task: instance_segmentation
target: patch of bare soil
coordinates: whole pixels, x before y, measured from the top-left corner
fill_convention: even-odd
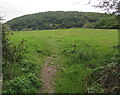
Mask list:
[[[43,65],[42,71],[41,72],[41,76],[43,83],[43,85],[40,91],[40,93],[54,93],[54,83],[55,85],[54,80],[56,74],[56,70],[57,70],[55,67],[55,66],[53,62],[53,57],[51,56],[49,57],[48,57]]]

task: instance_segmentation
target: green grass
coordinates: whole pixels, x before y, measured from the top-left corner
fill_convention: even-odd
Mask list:
[[[41,67],[44,62],[46,57],[52,55],[56,57],[57,59],[56,64],[60,64],[60,68],[58,71],[57,76],[55,80],[56,81],[55,90],[58,93],[82,93],[86,91],[85,80],[86,82],[86,76],[90,74],[94,68],[104,65],[109,63],[114,55],[117,51],[112,48],[114,46],[118,44],[118,39],[117,30],[94,29],[93,29],[61,29],[57,30],[48,30],[26,31],[14,32],[14,37],[13,35],[12,40],[17,42],[21,40],[21,39],[25,39],[26,41],[26,45],[28,49],[28,53],[27,56],[33,60],[41,69]],[[38,72],[40,73],[40,69]]]

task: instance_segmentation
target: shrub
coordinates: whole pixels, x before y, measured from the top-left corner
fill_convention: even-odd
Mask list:
[[[2,46],[3,52],[2,50],[3,60],[4,64],[9,63],[16,63],[22,60],[24,56],[24,55],[26,52],[26,48],[24,44],[25,40],[20,41],[18,45],[14,44],[16,43],[11,42],[10,37],[10,36],[12,33],[10,31],[9,27],[7,25],[3,24],[2,27],[3,31],[2,29]]]
[[[17,77],[12,80],[8,81],[5,83],[5,87],[3,91],[3,93],[27,93],[30,88],[31,90],[30,84],[31,84],[29,80],[26,80],[26,78],[22,76],[21,77]]]
[[[2,44],[3,52],[2,51],[3,55],[3,63],[4,61],[3,68],[3,93],[11,94],[16,93],[33,93],[37,92],[38,89],[41,85],[41,83],[37,76],[36,71],[36,66],[33,62],[29,61],[25,55],[26,53],[26,48],[24,44],[25,40],[20,41],[18,45],[12,42],[11,42],[10,38],[10,34],[9,34],[10,32],[6,25],[1,26],[3,27],[3,31],[2,35],[3,37],[2,42],[3,46]]]
[[[88,92],[97,93],[99,92],[97,91],[101,92],[102,89],[102,92],[107,93],[120,93],[119,90],[120,92],[119,83],[119,78],[120,74],[119,71],[120,67],[119,67],[118,63],[116,63],[112,62],[114,63],[109,63],[109,64],[103,67],[96,68],[92,74],[87,78],[88,80],[87,79],[87,84]],[[99,87],[96,88],[94,87],[98,86],[99,83]]]
[[[11,94],[16,93],[32,93],[36,91],[36,88],[39,88],[41,84],[41,83],[37,78],[35,75],[36,74],[29,73],[26,77],[24,76],[15,77],[14,79],[10,80],[5,82],[3,93]]]
[[[23,59],[19,64],[22,69],[22,71],[26,74],[31,73],[29,72],[33,73],[36,73],[36,68],[37,70],[35,63],[34,63],[26,58],[27,59]]]

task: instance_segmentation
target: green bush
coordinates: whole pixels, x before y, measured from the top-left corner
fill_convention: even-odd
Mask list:
[[[4,93],[10,94],[9,93],[11,94],[14,93],[32,93],[36,91],[36,89],[40,87],[41,85],[41,83],[37,78],[35,74],[30,73],[26,76],[22,76],[16,77],[13,79],[5,82],[5,84],[3,92]]]
[[[25,54],[27,53],[26,50],[26,46],[24,44],[25,40],[20,41],[18,44],[16,44],[10,40],[10,34],[9,34],[10,32],[7,26],[5,25],[2,26],[3,30],[2,36],[3,36],[2,40],[3,56],[3,86],[2,84],[3,88],[3,93],[9,94],[10,92],[10,94],[17,93],[34,93],[38,92],[37,89],[38,91],[41,85],[41,82],[38,77],[36,71],[38,71],[35,63],[34,63],[29,60],[28,59]]]
[[[12,80],[6,82],[5,85],[5,90],[4,88],[3,93],[27,93],[29,88],[30,89],[31,89],[30,84],[31,84],[29,80],[26,80],[26,78],[22,76],[21,77],[17,77]]]
[[[32,73],[36,73],[36,68],[37,70],[36,64],[26,58],[27,59],[23,59],[19,64],[22,69],[22,71],[26,74],[31,72]]]
[[[37,75],[36,69],[36,65],[34,63],[27,59],[23,59],[19,64],[11,64],[8,66],[10,67],[5,69],[5,67],[2,69],[4,69],[4,73],[3,78],[4,78],[3,87],[3,93],[33,93],[37,92],[37,91],[40,87],[42,84],[40,80]],[[10,72],[13,71],[15,72]]]
[[[20,61],[24,58],[24,54],[26,53],[26,48],[24,44],[25,40],[23,40],[18,43],[18,45],[17,45],[13,42],[10,40],[10,37],[12,33],[10,31],[9,27],[7,25],[3,24],[2,27],[2,46],[3,52],[2,53],[3,57],[3,61],[5,64],[10,63],[10,64],[19,62]]]

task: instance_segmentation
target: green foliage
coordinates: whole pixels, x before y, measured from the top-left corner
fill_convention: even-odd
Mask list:
[[[41,83],[39,79],[38,78],[37,71],[38,71],[36,66],[37,65],[32,62],[30,62],[27,58],[25,54],[27,54],[26,50],[26,46],[24,44],[24,40],[18,42],[20,43],[17,44],[9,39],[11,38],[10,33],[11,33],[9,29],[6,25],[3,25],[2,28],[3,28],[2,35],[3,36],[2,38],[3,58],[2,70],[3,74],[3,93],[7,94],[24,93],[33,93],[38,92],[38,90],[41,85]]]
[[[116,17],[114,16],[109,17],[103,18],[96,22],[95,27],[96,28],[109,29],[119,29],[119,25]]]
[[[100,13],[92,13],[84,12],[70,11],[66,12],[62,11],[53,12],[49,11],[51,12],[44,12],[33,14],[22,16],[14,19],[7,22],[7,24],[9,24],[11,29],[15,31],[24,31],[29,30],[27,31],[34,30],[43,30],[56,29],[77,28],[83,27],[88,28],[93,28],[94,25],[93,24],[100,19],[108,16],[108,15]]]
[[[8,63],[16,63],[22,60],[24,56],[24,55],[26,52],[26,48],[24,44],[24,40],[20,41],[18,45],[16,45],[12,42],[10,41],[10,37],[11,33],[8,26],[3,24],[2,27],[3,31],[2,29],[2,42],[3,46],[2,44],[3,52],[2,53],[3,57],[3,61],[5,64]]]
[[[3,89],[3,93],[26,93],[28,88],[29,89],[32,88],[28,85],[30,85],[30,81],[26,80],[26,78],[24,77],[18,77],[14,78],[14,79],[7,82],[5,86],[6,86],[5,92]]]
[[[3,56],[3,60],[5,60],[10,63],[16,63],[20,61],[24,58],[24,54],[26,53],[26,48],[24,44],[24,40],[20,41],[22,42],[18,42],[20,43],[17,45],[10,43],[8,44],[10,44],[9,47],[10,48],[6,47],[9,48],[7,49],[3,48],[6,49],[3,51],[6,51],[2,53],[4,53]]]
[[[3,93],[8,93],[6,94],[11,93],[9,94],[16,93],[34,93],[39,91],[37,90],[41,87],[42,83],[40,80],[39,78],[38,80],[37,73],[38,75],[36,64],[35,64],[30,61],[26,59],[24,59],[18,64],[13,64],[8,66],[10,67],[6,68],[6,67],[7,66],[3,67],[3,74],[4,72],[3,79],[4,79],[3,86]]]
[[[3,93],[11,94],[20,93],[32,93],[34,91],[35,92],[37,87],[38,89],[40,85],[40,81],[37,79],[36,75],[32,74],[33,73],[28,73],[28,75],[26,76],[22,76],[16,77],[13,79],[5,82],[4,85],[5,83],[5,89],[4,87]]]

